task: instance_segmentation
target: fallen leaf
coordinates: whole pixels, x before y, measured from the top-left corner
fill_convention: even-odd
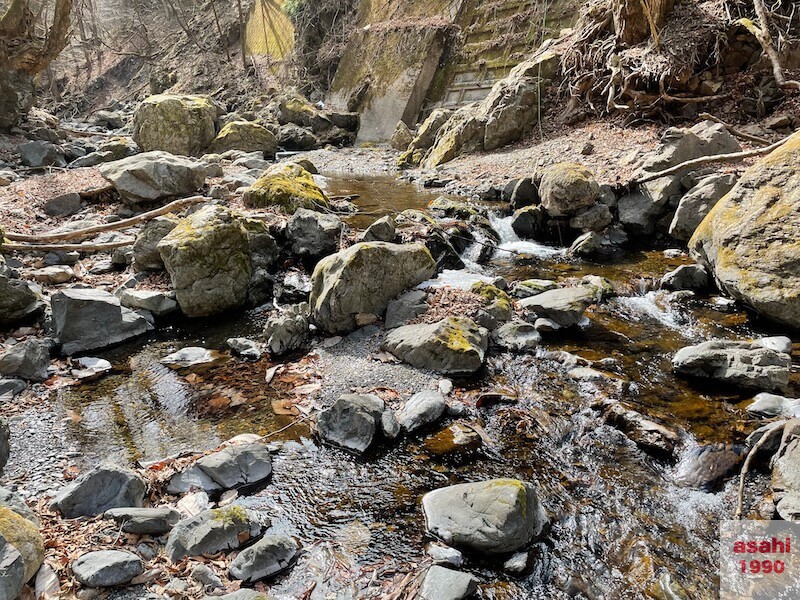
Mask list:
[[[322,383],[313,383],[299,386],[294,388],[293,393],[297,395],[303,395],[301,396],[310,395],[316,393],[320,391],[322,387]]]
[[[278,371],[283,365],[276,365],[266,370],[265,383],[270,384]]]
[[[285,415],[298,416],[300,412],[291,400],[272,400],[272,406],[273,412],[277,415]]]

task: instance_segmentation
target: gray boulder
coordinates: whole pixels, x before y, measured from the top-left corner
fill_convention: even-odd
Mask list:
[[[678,351],[672,359],[673,369],[679,374],[712,379],[749,389],[771,391],[784,389],[788,384],[792,358],[787,354],[764,348],[753,342],[714,340],[684,348]]]
[[[530,352],[536,349],[541,341],[541,336],[533,324],[518,320],[513,320],[501,326],[492,333],[492,342],[501,348],[514,352]]]
[[[714,174],[701,180],[686,194],[681,198],[669,229],[669,234],[676,239],[683,241],[689,240],[694,232],[718,201],[733,188],[737,179],[734,174]]]
[[[222,487],[213,480],[203,471],[198,466],[194,465],[172,476],[169,481],[166,490],[168,494],[178,495],[199,490],[211,495],[222,491]]]
[[[528,206],[518,209],[513,213],[511,226],[513,230],[519,237],[527,239],[536,239],[542,231],[547,217],[543,207],[539,205]]]
[[[146,484],[138,475],[129,469],[111,464],[103,464],[77,478],[75,481],[61,489],[51,503],[51,509],[60,511],[64,518],[71,519],[83,516],[94,516],[115,508],[142,507],[146,491]]]
[[[101,175],[114,186],[124,201],[132,203],[142,203],[172,196],[183,196],[196,192],[204,185],[207,173],[204,164],[188,158],[160,151],[153,151],[132,156],[100,166],[99,170]]]
[[[525,319],[532,322],[539,318],[549,319],[555,322],[561,327],[570,327],[578,324],[581,320],[586,309],[598,300],[598,290],[592,286],[579,286],[567,288],[559,288],[519,301],[518,306],[525,311]]]
[[[295,561],[299,552],[299,547],[296,541],[289,536],[281,535],[272,535],[264,537],[253,545],[243,550],[232,562],[229,569],[231,577],[247,583],[252,583],[269,578],[289,568]]]
[[[385,325],[387,329],[392,329],[404,325],[418,316],[426,312],[430,306],[427,303],[427,292],[420,290],[410,290],[388,303],[385,318]]]
[[[19,551],[2,535],[0,535],[0,598],[11,600],[18,598],[26,582],[25,563],[23,558]]]
[[[243,358],[256,361],[260,359],[262,354],[258,343],[247,338],[240,337],[236,338],[228,338],[226,342],[233,352]]]
[[[681,265],[681,266],[665,275],[661,280],[660,284],[661,288],[668,290],[675,291],[687,290],[698,291],[708,288],[710,280],[707,270],[702,265]]]
[[[237,549],[247,542],[260,538],[271,523],[269,519],[255,512],[235,505],[224,508],[204,511],[194,517],[180,521],[170,532],[165,551],[170,560],[176,562],[186,557],[199,556],[203,554],[215,554]]]
[[[406,402],[402,409],[397,412],[396,416],[397,420],[404,430],[410,433],[426,425],[436,422],[445,413],[447,406],[444,396],[437,391],[432,391],[426,390],[415,394]]]
[[[134,270],[138,272],[149,271],[160,271],[164,269],[164,264],[157,246],[160,241],[176,227],[179,221],[177,217],[167,215],[158,217],[144,224],[133,245],[133,262]]]
[[[532,483],[511,479],[498,479],[488,481],[460,484],[435,490],[424,495],[422,501],[428,532],[438,537],[449,545],[489,554],[513,552],[525,546],[539,536],[547,522],[547,517]]]
[[[45,306],[41,300],[39,287],[22,280],[9,278],[6,274],[0,272],[0,328],[12,327],[32,320],[43,314]]]
[[[51,298],[54,332],[63,352],[68,355],[80,352],[102,348],[128,340],[152,330],[152,325],[141,315],[129,309],[122,307],[119,298],[103,290],[70,288],[56,293]]]
[[[45,141],[32,141],[19,145],[17,149],[20,155],[22,164],[29,167],[40,167],[53,166],[62,168],[67,166],[67,162],[63,151],[53,143]]]
[[[382,349],[386,350],[405,362],[420,369],[429,369],[443,374],[466,375],[476,372],[483,365],[488,345],[488,331],[467,317],[449,317],[436,323],[428,324],[408,325],[394,329],[388,333],[382,345]]]
[[[418,595],[419,600],[461,600],[470,596],[477,591],[478,580],[472,575],[433,564],[427,571]]]
[[[78,581],[87,586],[95,588],[102,587],[110,587],[127,584],[135,577],[144,573],[144,566],[141,559],[133,553],[115,550],[107,550],[87,553],[78,558],[72,565],[73,574]]]
[[[181,219],[176,227],[159,242],[157,246],[165,266],[170,275],[179,305],[184,314],[190,317],[208,316],[241,306],[245,303],[253,269],[248,233],[243,220],[223,206],[205,206],[185,219]]]
[[[572,163],[559,163],[548,167],[542,172],[539,190],[542,206],[550,217],[564,217],[576,215],[594,204],[600,197],[600,187],[591,172],[583,166]]]
[[[119,524],[123,532],[138,534],[161,535],[169,532],[180,519],[180,513],[170,508],[115,508],[105,512],[104,518],[113,520]]]
[[[568,253],[569,255],[583,258],[587,258],[609,256],[619,252],[624,245],[628,243],[628,235],[620,228],[617,225],[602,232],[592,231],[579,236],[570,247]]]
[[[33,381],[45,381],[48,377],[48,368],[50,364],[50,348],[47,341],[34,338],[30,338],[13,346],[0,355],[0,374],[11,377],[15,377]]]
[[[275,356],[298,350],[308,342],[309,334],[309,308],[307,303],[300,304],[291,306],[269,317],[264,329],[264,336],[267,340],[266,346],[269,353]]]
[[[175,299],[168,293],[152,290],[141,290],[123,289],[119,294],[120,302],[122,306],[135,310],[140,309],[148,311],[155,316],[162,316],[178,311],[178,305]]]
[[[72,192],[53,197],[45,201],[43,206],[43,210],[48,216],[55,217],[65,217],[70,216],[80,211],[82,207],[82,202],[80,194]]]
[[[317,264],[312,277],[312,290],[310,298],[313,319],[325,331],[332,334],[353,331],[356,327],[356,315],[369,314],[383,315],[390,300],[406,290],[432,277],[436,271],[436,265],[429,251],[421,244],[400,245],[381,242],[363,242],[323,259]]]
[[[40,524],[40,520],[34,511],[30,509],[23,499],[17,494],[5,488],[0,487],[0,507],[8,508],[33,524],[38,528]],[[2,470],[0,466],[0,472]]]
[[[392,242],[396,234],[396,224],[392,217],[387,215],[377,220],[365,230],[362,236],[362,241],[367,242],[373,241]]]
[[[586,231],[595,231],[602,230],[613,222],[613,216],[608,206],[598,202],[575,216],[569,222],[571,228]]]
[[[341,220],[335,215],[322,213],[304,208],[299,208],[289,222],[287,229],[287,237],[291,242],[292,252],[302,257],[317,258],[329,255],[337,251],[344,226]]]
[[[320,412],[317,419],[317,429],[323,441],[353,452],[362,453],[372,444],[376,432],[382,423],[382,415],[385,409],[385,404],[379,397],[372,395],[347,394],[340,397],[331,407]]]
[[[753,399],[753,403],[746,408],[747,412],[755,416],[769,418],[775,417],[796,418],[800,418],[800,399],[791,399],[786,397],[765,392],[756,395]]]
[[[219,451],[203,457],[196,462],[196,466],[201,470],[223,489],[229,489],[258,484],[265,481],[272,473],[271,457],[267,446],[258,442],[248,444],[232,445]]]

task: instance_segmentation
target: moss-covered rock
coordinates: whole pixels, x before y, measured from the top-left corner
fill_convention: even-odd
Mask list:
[[[800,133],[796,133],[781,147],[748,169],[733,189],[718,202],[696,230],[689,243],[692,256],[711,271],[721,289],[770,319],[800,329],[800,169]]]
[[[23,559],[25,568],[24,572],[25,582],[34,576],[44,560],[44,541],[37,528],[29,521],[7,507],[0,507],[0,535],[20,553]]]
[[[324,193],[314,180],[312,175],[298,164],[289,162],[276,165],[272,167],[251,187],[245,191],[243,198],[245,205],[252,208],[277,207],[291,214],[299,208],[311,209],[328,207],[328,201]]]
[[[477,208],[463,202],[460,202],[441,196],[429,203],[428,208],[432,214],[440,217],[457,218],[455,219],[469,220],[470,218],[481,214]]]
[[[252,263],[247,230],[241,217],[222,206],[206,206],[178,223],[176,227],[159,242],[157,247],[172,281],[181,310],[189,317],[208,316],[241,306],[245,303],[252,273]]]
[[[488,344],[488,331],[466,317],[448,317],[436,323],[430,324],[407,325],[393,330],[387,335],[382,348],[414,367],[433,370],[443,374],[466,375],[476,372],[483,364]]]
[[[274,156],[277,149],[278,143],[275,135],[263,126],[253,122],[240,120],[227,123],[220,131],[210,146],[209,151],[222,154],[227,151],[236,150],[247,152],[261,151],[267,156]]]
[[[422,162],[423,167],[429,169],[450,161],[460,154],[483,149],[483,140],[486,124],[485,116],[481,115],[476,104],[470,104],[459,109],[452,116],[441,128],[437,135],[435,144],[429,151]]]
[[[546,168],[542,174],[539,190],[543,207],[550,217],[559,217],[572,216],[593,205],[600,198],[600,188],[592,173],[581,165],[573,163],[558,163]]]
[[[312,289],[310,298],[314,321],[328,333],[340,333],[355,330],[357,314],[370,314],[383,315],[390,301],[404,291],[434,276],[437,267],[428,250],[422,244],[408,244],[404,245],[381,242],[363,242],[325,258],[317,264],[312,277]]]
[[[218,109],[208,97],[184,95],[159,94],[145,99],[137,108],[134,115],[134,141],[145,151],[162,150],[174,154],[190,156],[200,155],[216,137],[215,122],[218,115]]]

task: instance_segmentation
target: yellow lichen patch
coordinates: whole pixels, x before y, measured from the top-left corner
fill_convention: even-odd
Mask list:
[[[248,515],[246,510],[242,506],[234,505],[226,508],[212,510],[213,519],[226,525],[245,524],[248,520]]]
[[[267,155],[273,155],[277,148],[277,141],[274,134],[259,124],[247,121],[233,121],[226,124],[220,131],[210,146],[209,151],[216,153],[223,153],[230,150],[238,150],[246,152],[262,151]]]
[[[291,214],[299,208],[316,209],[329,207],[324,193],[315,182],[312,175],[300,166],[294,163],[284,163],[275,166],[270,169],[249,189],[245,193],[243,199],[246,206],[261,208],[271,206],[278,207]]]
[[[0,507],[0,533],[10,544],[16,548],[23,558],[25,569],[25,577],[26,581],[34,575],[41,565],[44,559],[44,544],[43,539],[35,526],[29,521],[6,507]]]

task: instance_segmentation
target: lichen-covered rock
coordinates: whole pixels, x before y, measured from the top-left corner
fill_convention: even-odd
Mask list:
[[[489,554],[513,552],[523,547],[540,535],[548,519],[532,483],[511,479],[497,479],[488,481],[461,484],[435,490],[424,495],[422,501],[428,531],[449,545]]]
[[[166,546],[165,551],[170,560],[176,562],[188,556],[199,556],[203,554],[215,554],[236,549],[245,544],[261,537],[271,523],[269,519],[253,511],[245,509],[237,505],[204,511],[194,517],[180,521],[171,531]]]
[[[404,167],[415,167],[419,165],[421,160],[434,143],[439,130],[448,120],[453,112],[446,109],[434,109],[419,127],[416,135],[411,141],[406,150],[398,160],[398,164]]]
[[[34,575],[41,565],[44,559],[44,541],[35,525],[9,508],[0,507],[0,538],[3,538],[16,549],[22,557],[24,564],[24,581],[28,581]],[[0,575],[2,572],[2,566],[0,566]]]
[[[433,370],[443,374],[466,375],[476,372],[483,364],[488,344],[488,331],[467,317],[448,317],[436,323],[430,324],[406,325],[390,331],[387,335],[382,348],[414,367]]]
[[[148,202],[171,196],[181,196],[193,193],[200,189],[205,182],[207,173],[203,164],[191,159],[160,151],[153,151],[140,154],[102,165],[99,169],[101,175],[113,185],[124,201],[135,203]]]
[[[425,156],[421,166],[427,169],[432,169],[455,158],[460,154],[483,149],[483,140],[486,124],[485,116],[478,115],[478,104],[470,104],[458,109],[441,128],[436,137],[436,141]]]
[[[581,165],[572,163],[558,163],[546,168],[542,174],[539,189],[542,205],[545,210],[550,217],[563,217],[575,215],[594,204],[600,198],[600,189],[599,185],[590,171]]]
[[[192,317],[208,316],[241,306],[245,303],[252,273],[252,262],[247,231],[241,218],[223,206],[206,206],[183,220],[156,245],[170,275],[179,306],[186,315]]]
[[[363,242],[323,259],[317,264],[312,277],[312,290],[310,299],[313,318],[328,333],[338,333],[350,331],[356,328],[356,315],[361,314],[383,315],[390,300],[406,290],[432,277],[436,270],[435,264],[428,250],[421,244],[404,245],[381,242]]]
[[[800,170],[796,167],[800,161],[800,133],[796,133],[781,147],[748,169],[730,192],[718,202],[696,230],[689,243],[692,257],[709,269],[721,289],[761,314],[779,323],[800,329],[800,209]]]
[[[159,94],[145,99],[136,109],[133,123],[134,139],[144,152],[159,150],[179,155],[191,156],[199,155],[216,137],[215,122],[218,115],[218,109],[208,97],[184,95]]]
[[[390,146],[394,149],[400,151],[405,151],[414,139],[414,135],[405,122],[399,121],[395,130],[390,140]]]
[[[274,156],[278,146],[278,141],[273,133],[261,125],[249,121],[240,120],[227,123],[220,131],[211,144],[209,151],[221,154],[230,150],[237,150],[247,152],[261,151],[266,156]]]
[[[289,162],[276,165],[272,167],[256,181],[254,185],[246,190],[243,196],[243,200],[246,206],[253,208],[276,207],[282,209],[286,212],[292,214],[299,208],[311,209],[328,208],[328,201],[324,193],[314,180],[312,175],[298,164]]]

